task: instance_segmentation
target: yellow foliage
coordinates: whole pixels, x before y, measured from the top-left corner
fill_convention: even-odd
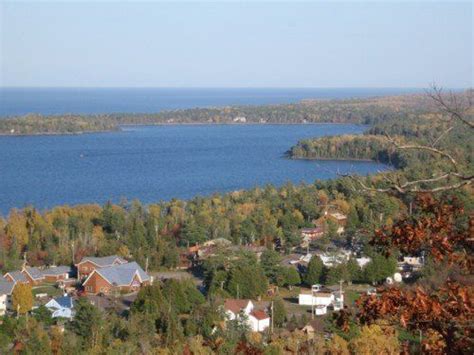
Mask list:
[[[334,334],[332,338],[329,342],[326,347],[327,351],[328,352],[332,355],[348,355],[350,354],[349,347],[347,341],[342,338],[336,334]]]
[[[25,283],[17,283],[13,289],[12,298],[12,305],[14,310],[20,314],[24,314],[28,312],[32,309],[33,305],[33,298],[32,289],[30,285]]]
[[[386,326],[381,327],[380,325],[375,324],[362,327],[360,335],[351,341],[350,346],[352,351],[357,354],[384,354],[391,355],[400,353],[400,348],[396,332],[392,327]]]
[[[7,236],[11,239],[16,238],[17,243],[19,248],[21,248],[27,244],[29,239],[27,226],[26,225],[26,219],[25,214],[15,209],[10,212],[8,219],[8,224],[6,228],[6,232]]]

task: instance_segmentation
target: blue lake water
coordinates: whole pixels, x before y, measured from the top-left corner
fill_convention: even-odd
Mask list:
[[[73,113],[77,114],[118,113],[151,113],[167,110],[201,107],[235,105],[251,105],[291,103],[309,98],[334,99],[390,95],[416,92],[421,90],[405,88],[312,88],[303,89],[237,88],[233,89],[205,88],[0,88],[0,116],[7,116],[22,115],[30,113],[53,114]]]
[[[300,139],[317,136],[360,133],[367,127],[356,125],[321,124],[317,125],[224,125],[148,126],[126,127],[120,132],[62,136],[42,136],[0,137],[0,214],[6,215],[11,208],[32,204],[40,209],[49,208],[60,204],[103,203],[109,200],[117,202],[122,198],[135,199],[148,203],[175,198],[185,198],[270,184],[281,185],[288,181],[299,183],[335,177],[337,172],[352,172],[366,174],[385,169],[384,165],[371,162],[289,160],[283,157],[286,150]]]

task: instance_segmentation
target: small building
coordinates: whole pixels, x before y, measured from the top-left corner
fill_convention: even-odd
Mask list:
[[[311,243],[311,242],[321,238],[324,236],[324,230],[322,227],[318,226],[317,227],[311,228],[305,228],[301,229],[301,233],[302,243],[306,244]]]
[[[344,231],[347,223],[347,216],[339,212],[331,212],[325,211],[323,216],[312,222],[315,226],[323,228],[324,231],[326,231],[328,222],[330,221],[336,224],[337,228],[336,232],[341,235]]]
[[[152,283],[152,278],[135,262],[125,263],[103,268],[98,268],[92,271],[84,282],[83,285],[85,291],[90,294],[109,294],[115,291],[124,292],[133,292],[138,291],[141,287]]]
[[[254,310],[248,315],[248,319],[250,324],[250,328],[255,332],[261,332],[270,327],[270,318],[267,313],[262,310]]]
[[[128,261],[116,255],[110,255],[112,256],[100,257],[84,257],[80,262],[75,265],[77,268],[77,278],[80,280],[89,276],[94,270],[102,268],[110,267],[115,265],[119,265],[127,263]]]
[[[258,310],[254,309],[254,304],[251,300],[231,299],[227,299],[224,303],[224,311],[228,320],[245,319],[245,321],[249,327],[253,332],[260,332],[266,330],[270,325],[270,318],[264,310]]]
[[[322,305],[327,306],[331,305],[334,300],[334,295],[330,292],[325,291],[327,290],[316,292],[309,290],[302,290],[298,297],[299,305],[313,306],[317,306]]]
[[[52,313],[52,318],[66,318],[71,320],[74,315],[74,309],[73,311],[74,303],[72,297],[66,295],[64,296],[52,299],[48,303],[44,306],[49,309]]]
[[[0,316],[3,316],[6,312],[7,310],[11,310],[12,305],[11,300],[11,296],[13,292],[13,290],[16,284],[16,282],[12,282],[2,279],[0,279]]]
[[[327,308],[329,308],[325,305],[316,305],[314,309],[315,315],[323,315],[327,314]]]

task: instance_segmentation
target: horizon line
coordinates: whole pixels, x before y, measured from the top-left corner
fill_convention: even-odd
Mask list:
[[[430,85],[425,86],[405,86],[407,87],[399,86],[344,86],[300,86],[302,87],[294,86],[215,86],[0,86],[0,90],[5,89],[267,89],[284,90],[293,89],[298,90],[327,89],[331,90],[332,89],[398,89],[419,90],[428,89]],[[470,85],[465,87],[443,87],[447,89],[462,90],[472,88]]]

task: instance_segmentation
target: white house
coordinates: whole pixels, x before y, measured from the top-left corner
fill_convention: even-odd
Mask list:
[[[10,282],[4,279],[0,279],[0,316],[5,315],[6,311],[11,309],[11,296],[14,288],[16,284],[16,282]]]
[[[73,301],[71,297],[65,295],[65,296],[52,299],[45,305],[52,313],[52,318],[65,318],[72,319],[74,315],[73,307],[74,307]]]
[[[231,299],[226,299],[224,305],[224,311],[228,320],[240,319],[244,319],[252,331],[257,332],[263,331],[270,326],[270,318],[264,311],[260,310],[255,310],[253,302],[251,300]]]
[[[248,322],[249,320],[250,328],[255,332],[261,332],[270,327],[270,317],[264,311],[260,310],[253,310],[248,316]]]
[[[322,291],[312,293],[311,291],[302,290],[300,294],[299,295],[299,305],[317,306],[322,305],[327,307],[328,306],[334,301],[334,296],[332,293],[328,292],[320,292]]]
[[[328,292],[324,290],[316,291],[302,290],[299,296],[299,305],[314,306],[314,311],[316,315],[323,315],[327,313],[327,307],[332,305],[334,310],[337,311],[341,310],[344,306],[344,296],[343,292],[338,291],[332,292]]]

